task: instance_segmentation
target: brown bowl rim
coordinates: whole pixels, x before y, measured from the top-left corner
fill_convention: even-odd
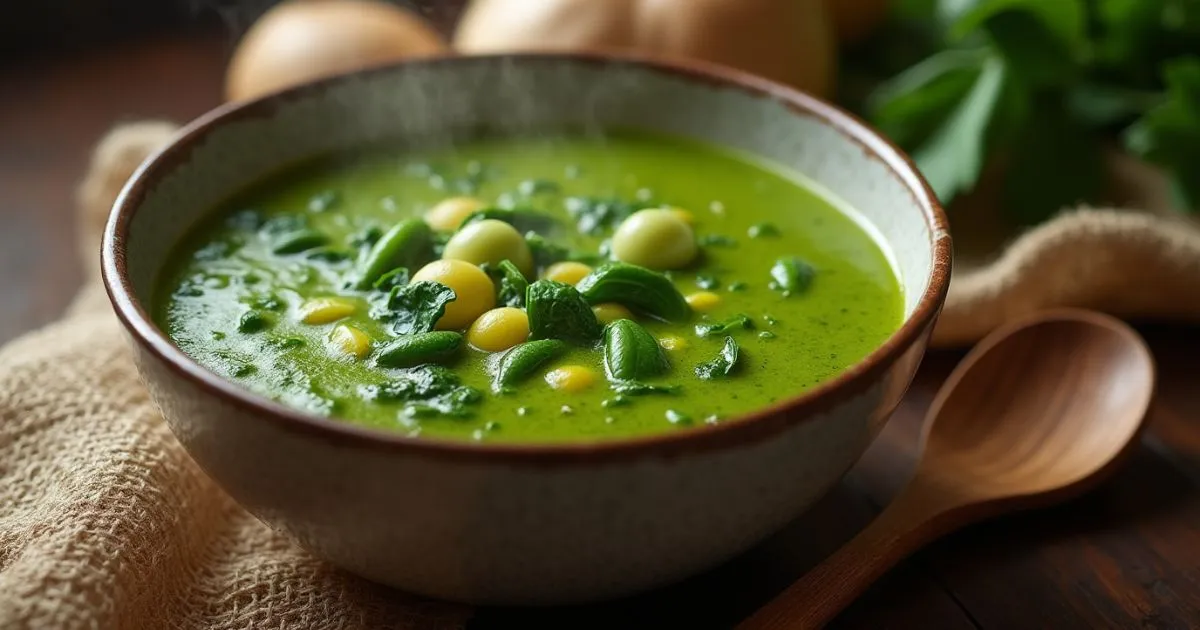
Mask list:
[[[522,464],[581,464],[651,457],[669,458],[694,452],[723,449],[768,439],[831,408],[868,388],[934,324],[948,291],[952,254],[947,218],[934,193],[909,156],[854,115],[807,93],[739,70],[692,60],[669,60],[622,52],[520,52],[502,54],[432,57],[402,61],[326,78],[247,101],[223,104],[182,127],[171,142],[142,163],[117,197],[104,233],[100,254],[103,283],[119,319],[140,347],[201,390],[292,432],[301,432],[339,446],[376,449],[422,456],[484,462]],[[269,115],[284,103],[318,93],[338,83],[414,67],[499,63],[568,63],[639,67],[701,83],[742,90],[754,96],[773,99],[797,113],[820,120],[860,146],[869,157],[882,162],[921,207],[930,234],[933,256],[928,285],[911,316],[879,347],[837,376],[799,395],[724,422],[646,436],[583,442],[481,442],[405,435],[300,411],[249,391],[203,367],[177,347],[155,324],[134,296],[127,272],[126,243],[129,224],[153,184],[186,160],[193,147],[213,129],[231,121]]]

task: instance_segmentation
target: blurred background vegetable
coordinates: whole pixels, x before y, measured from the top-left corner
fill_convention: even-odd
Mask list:
[[[1171,177],[1179,208],[1195,211],[1200,203],[1200,0],[895,0],[886,23],[862,46],[845,54],[838,98],[863,115],[910,152],[943,201],[950,202],[976,187],[985,171],[999,172],[1001,206],[1012,221],[1027,224],[1039,222],[1067,206],[1104,200],[1106,179],[1101,158],[1104,148],[1118,146],[1160,167]]]
[[[835,43],[823,0],[472,0],[462,17],[452,43],[459,52],[470,54],[531,50],[617,50],[696,59],[724,64],[792,85],[824,97],[832,92],[836,64]]]

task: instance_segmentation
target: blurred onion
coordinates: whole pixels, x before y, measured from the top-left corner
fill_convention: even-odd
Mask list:
[[[226,97],[230,100],[248,99],[328,76],[404,59],[442,54],[450,51],[442,37],[418,16],[391,4],[369,0],[288,0],[274,7],[260,18],[243,37],[234,53],[226,76]]]
[[[821,96],[827,96],[833,88],[835,70],[835,44],[823,0],[474,0],[464,13],[453,42],[459,52],[469,54],[521,51],[601,50],[632,51],[665,57],[697,59],[722,64],[785,83]]]

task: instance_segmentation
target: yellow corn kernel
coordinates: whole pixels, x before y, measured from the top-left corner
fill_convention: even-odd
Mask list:
[[[665,335],[657,340],[659,345],[664,349],[671,352],[684,350],[688,345],[687,339],[674,335]]]
[[[346,324],[340,324],[331,331],[330,341],[335,349],[345,355],[360,358],[364,357],[370,351],[371,339],[365,332],[353,326]]]
[[[571,393],[580,392],[594,384],[597,379],[596,373],[589,368],[579,365],[566,365],[547,372],[545,379],[550,388]]]
[[[701,291],[689,295],[685,298],[687,302],[692,309],[698,312],[709,312],[721,304],[721,297],[716,293],[705,291]]]
[[[672,207],[667,208],[680,219],[689,225],[695,225],[695,216],[689,211],[681,208]]]
[[[329,323],[346,317],[354,313],[356,309],[355,303],[345,298],[333,297],[324,297],[307,300],[300,308],[301,321],[306,324],[317,325]]]
[[[561,282],[572,285],[576,284],[591,272],[592,268],[582,263],[570,261],[565,261],[551,264],[543,274],[544,279]]]
[[[426,223],[435,230],[448,232],[457,230],[463,221],[472,213],[487,206],[483,201],[472,197],[451,197],[443,200],[428,210],[423,217]]]
[[[633,315],[629,309],[618,303],[602,303],[592,307],[593,312],[601,323],[606,325],[614,321],[621,319],[634,319]]]
[[[467,333],[467,341],[476,348],[489,352],[496,352],[508,349],[525,341],[529,334],[529,323],[527,314],[521,309],[510,307],[501,307],[487,311],[472,323]]]

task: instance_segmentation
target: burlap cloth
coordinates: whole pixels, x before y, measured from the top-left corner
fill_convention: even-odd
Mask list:
[[[169,123],[143,122],[115,129],[98,147],[81,192],[81,239],[90,279],[62,320],[7,344],[0,357],[0,628],[460,628],[471,613],[467,608],[420,600],[361,580],[319,562],[241,510],[199,470],[174,439],[142,389],[98,279],[96,248],[100,228],[116,193],[138,163],[176,129]],[[1000,256],[959,254],[950,296],[935,337],[938,346],[970,343],[1003,322],[1041,308],[1070,305],[1098,308],[1129,317],[1200,319],[1200,229],[1164,212],[1162,200],[1140,175],[1125,183],[1150,211],[1081,210],[1068,213],[1013,240]],[[964,240],[1004,242],[985,222],[963,225]]]

